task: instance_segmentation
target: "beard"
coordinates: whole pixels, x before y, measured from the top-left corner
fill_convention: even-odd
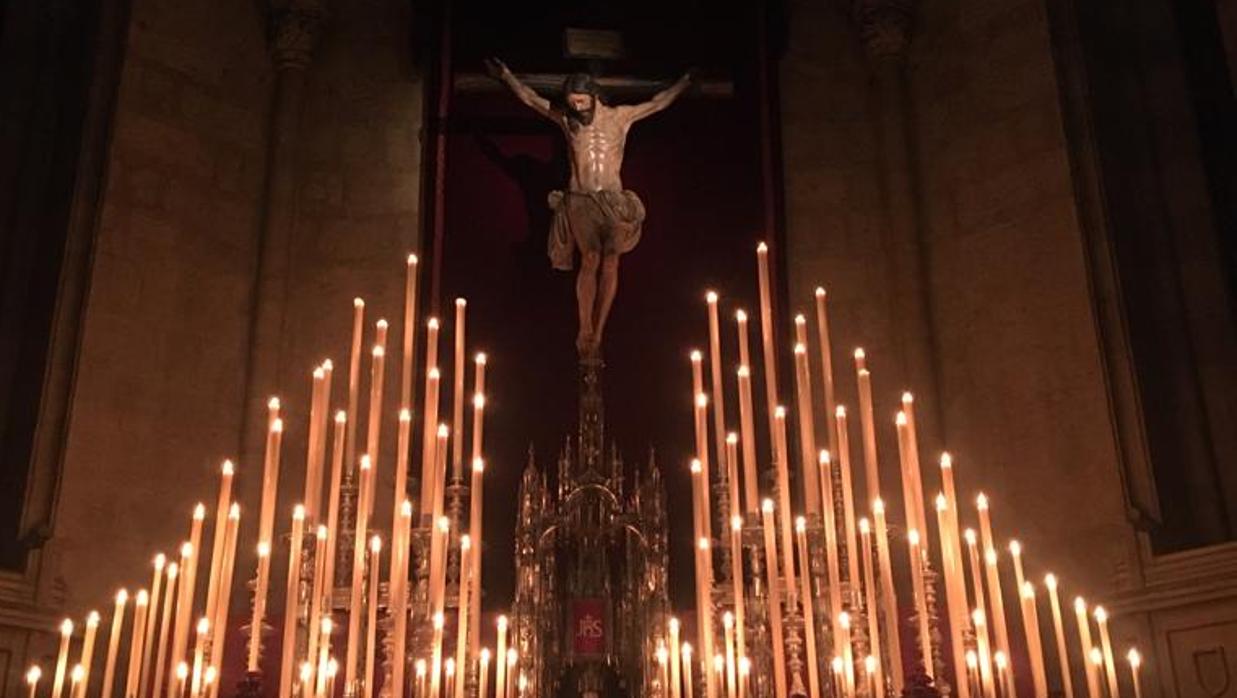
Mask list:
[[[587,126],[592,124],[596,111],[596,99],[594,98],[587,109],[579,110],[568,105],[565,113],[574,126]]]
[[[595,115],[595,108],[590,108],[586,110],[579,110],[569,109],[567,114],[569,119],[578,126],[587,126],[592,123]]]

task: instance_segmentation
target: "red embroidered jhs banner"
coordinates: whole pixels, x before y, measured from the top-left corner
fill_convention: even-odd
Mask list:
[[[572,620],[572,631],[574,639],[574,650],[576,654],[602,654],[605,650],[605,609],[604,600],[598,599],[575,600],[573,607]]]

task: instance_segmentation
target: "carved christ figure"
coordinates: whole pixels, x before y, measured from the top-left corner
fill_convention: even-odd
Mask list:
[[[555,269],[571,270],[575,249],[579,250],[581,259],[576,286],[579,321],[577,348],[581,356],[598,357],[603,331],[617,289],[619,256],[634,249],[640,238],[645,209],[637,194],[623,188],[620,176],[627,134],[632,124],[669,106],[690,84],[690,72],[643,104],[611,106],[602,101],[599,87],[590,75],[580,74],[569,76],[564,83],[564,103],[560,108],[515,77],[503,62],[493,59],[486,63],[491,74],[505,84],[522,102],[560,127],[569,145],[571,164],[570,179],[566,191],[552,191],[547,199],[554,214],[548,241],[548,254]]]

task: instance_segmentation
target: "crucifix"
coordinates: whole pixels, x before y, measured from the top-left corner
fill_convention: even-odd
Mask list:
[[[487,71],[507,87],[520,101],[560,127],[568,143],[571,169],[567,188],[550,192],[548,201],[553,213],[547,252],[555,269],[572,270],[576,251],[581,255],[576,285],[579,327],[576,343],[581,358],[599,359],[603,330],[617,290],[619,257],[633,249],[639,241],[646,209],[637,195],[623,186],[620,174],[628,130],[636,122],[669,107],[691,84],[690,72],[642,103],[612,106],[605,101],[600,84],[589,74],[580,73],[567,76],[562,85],[563,103],[555,104],[513,73],[502,61],[493,58],[487,61]]]

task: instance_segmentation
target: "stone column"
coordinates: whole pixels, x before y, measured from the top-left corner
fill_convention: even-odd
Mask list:
[[[242,463],[254,466],[260,464],[265,434],[266,403],[270,396],[279,394],[287,388],[282,359],[287,348],[286,327],[288,290],[291,273],[290,257],[296,224],[296,157],[306,71],[326,18],[325,0],[268,0],[265,8],[271,57],[275,70],[267,141],[265,194],[263,203],[258,257],[253,287],[241,446]]]
[[[886,260],[890,323],[895,329],[893,352],[902,386],[885,384],[882,395],[903,387],[915,393],[917,431],[920,438],[920,454],[926,464],[932,462],[943,444],[944,432],[938,376],[937,355],[923,238],[925,232],[921,182],[913,118],[913,109],[906,67],[906,54],[913,20],[914,0],[853,0],[852,18],[867,54],[871,70],[873,127],[880,158],[879,184],[883,212],[882,241]]]

